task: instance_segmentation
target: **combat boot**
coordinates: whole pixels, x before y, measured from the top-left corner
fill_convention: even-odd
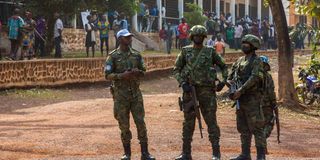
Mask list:
[[[148,148],[148,144],[144,142],[145,143],[140,143],[141,147],[141,160],[155,160],[155,158],[149,153]]]
[[[179,156],[174,159],[176,160],[192,160],[191,151],[191,142],[183,142],[182,151],[182,152]]]
[[[176,156],[175,160],[192,160],[192,157],[190,153],[181,153],[177,158]]]
[[[220,150],[220,146],[219,143],[212,143],[212,160],[220,160],[221,156]]]
[[[121,160],[130,160],[131,158],[131,148],[130,143],[126,144],[123,144],[124,150],[124,154],[121,158]]]
[[[257,151],[257,160],[266,160],[265,153],[265,148],[263,147],[256,147]]]
[[[234,158],[229,159],[232,160],[251,160],[250,150],[250,146],[246,145],[242,145],[241,149],[242,147],[242,153],[238,156]]]

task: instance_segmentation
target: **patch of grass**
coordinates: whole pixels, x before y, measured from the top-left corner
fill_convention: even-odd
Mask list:
[[[303,111],[299,110],[293,110],[285,107],[281,107],[279,108],[280,114],[280,119],[282,114],[292,119],[298,119],[309,120],[313,120],[314,122],[319,123],[320,117],[320,108],[318,108],[315,106],[310,106],[309,108]]]
[[[62,98],[66,96],[66,94],[61,91],[51,90],[53,89],[46,89],[35,88],[31,89],[16,89],[8,90],[0,92],[0,95],[8,96],[12,96],[20,98],[31,98],[48,99],[57,99]]]
[[[87,57],[86,52],[68,52],[63,54],[63,58],[85,58]],[[101,55],[101,53],[99,52],[97,53],[96,51],[95,55],[96,57]],[[92,52],[89,52],[89,56],[92,56]]]

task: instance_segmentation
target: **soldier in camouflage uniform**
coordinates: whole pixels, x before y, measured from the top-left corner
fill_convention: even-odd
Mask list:
[[[250,150],[251,144],[252,135],[254,135],[256,148],[257,148],[257,160],[265,160],[265,155],[266,139],[263,130],[264,123],[263,112],[261,106],[261,95],[262,91],[259,89],[262,87],[264,75],[263,74],[263,64],[260,59],[254,52],[260,47],[260,39],[253,35],[245,35],[242,40],[242,50],[245,54],[245,56],[241,57],[233,64],[231,73],[228,78],[228,84],[232,84],[234,80],[235,81],[240,83],[241,85],[234,94],[229,97],[233,100],[238,100],[239,104],[239,107],[236,112],[237,125],[237,129],[240,134],[242,152],[239,156],[235,158],[231,158],[231,160],[251,160]]]
[[[271,70],[269,63],[269,61],[268,57],[264,56],[260,56],[261,61],[263,62],[264,74],[264,78],[263,87],[264,91],[262,95],[263,96],[262,103],[261,105],[263,110],[265,121],[264,133],[266,137],[266,138],[270,137],[272,131],[274,126],[274,110],[277,104],[276,99],[276,95],[274,89],[275,89],[274,82],[270,73],[267,72]]]
[[[110,56],[107,59],[105,65],[105,78],[112,81],[112,86],[111,90],[114,100],[114,115],[118,122],[121,133],[121,137],[124,149],[124,155],[120,160],[130,160],[131,156],[131,152],[130,143],[132,136],[130,129],[130,121],[129,123],[130,113],[131,113],[133,117],[135,123],[137,127],[138,137],[141,147],[141,160],[155,160],[155,158],[150,155],[148,151],[148,142],[146,125],[144,119],[145,114],[142,95],[139,86],[140,85],[139,78],[143,76],[146,69],[145,70],[143,59],[139,52],[129,47],[132,41],[132,34],[128,32],[125,28],[117,33],[117,37],[120,43],[120,47],[111,52]]]
[[[220,130],[217,123],[216,116],[217,107],[216,96],[216,91],[221,91],[226,82],[228,73],[226,65],[223,60],[215,51],[213,47],[203,46],[204,39],[207,35],[207,31],[205,27],[200,25],[196,25],[190,29],[190,38],[195,44],[183,48],[180,54],[179,54],[175,63],[174,72],[174,76],[182,88],[184,96],[183,101],[189,101],[191,98],[189,93],[191,92],[191,85],[195,86],[196,94],[199,101],[201,113],[208,127],[209,139],[212,145],[213,155],[212,160],[220,160],[220,147],[219,143],[220,135]],[[184,117],[182,138],[183,142],[182,150],[182,154],[175,159],[178,160],[191,160],[191,144],[194,131],[196,118],[195,111],[193,110],[188,112],[184,110]],[[217,77],[215,69],[215,65],[219,66],[222,71],[223,81],[216,86],[215,81]]]

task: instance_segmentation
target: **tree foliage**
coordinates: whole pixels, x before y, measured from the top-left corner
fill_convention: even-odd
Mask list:
[[[313,70],[320,70],[320,53],[319,49],[320,41],[320,30],[318,27],[310,26],[305,25],[305,27],[298,29],[292,31],[291,33],[294,39],[294,35],[304,35],[310,33],[313,52],[310,63],[310,69]],[[319,23],[320,21],[320,0],[302,0],[304,1],[296,0],[288,0],[293,4],[294,4],[299,14],[304,15],[311,17],[316,18]]]
[[[195,25],[203,25],[207,19],[207,17],[203,15],[203,11],[197,4],[193,3],[186,3],[186,6],[192,11],[190,12],[186,12],[184,13],[184,17],[188,23],[191,27]]]
[[[139,7],[138,6],[136,1],[134,0],[108,0],[108,8],[111,10],[116,10],[120,13],[121,12],[126,13],[124,14],[128,16],[132,16],[134,15],[136,10],[138,10]]]

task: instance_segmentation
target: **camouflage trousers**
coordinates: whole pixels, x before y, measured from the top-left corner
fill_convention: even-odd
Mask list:
[[[264,133],[266,137],[266,138],[270,137],[272,131],[274,126],[274,122],[273,120],[274,116],[273,114],[273,110],[271,106],[264,106],[263,109],[264,116],[265,120]]]
[[[252,135],[254,135],[256,148],[257,147],[266,147],[266,140],[264,132],[264,118],[262,109],[260,106],[260,97],[256,94],[252,94],[248,95],[242,95],[239,100],[240,105],[240,109],[236,110],[237,128],[238,132],[240,133],[241,143],[244,146],[251,146],[251,143]]]
[[[217,110],[216,95],[212,87],[196,87],[196,91],[198,100],[200,104],[200,108],[202,116],[206,124],[207,124],[209,137],[210,142],[215,146],[219,146],[220,132],[220,131],[219,127],[217,123],[216,112]],[[194,110],[193,110],[189,112],[184,112],[183,132],[182,134],[183,138],[182,138],[184,143],[191,143],[193,135],[195,128],[196,116]],[[184,93],[184,96],[186,101],[190,100],[190,96],[186,95],[188,93]]]
[[[126,99],[122,97],[123,98],[120,98],[116,96],[114,98],[114,116],[115,118],[118,122],[121,133],[121,139],[123,144],[129,144],[132,138],[132,134],[130,130],[130,112],[132,115],[137,128],[138,138],[140,142],[141,143],[148,142],[146,125],[144,120],[145,114],[142,96],[140,92],[141,91],[137,91],[140,93],[133,97],[128,96]]]

